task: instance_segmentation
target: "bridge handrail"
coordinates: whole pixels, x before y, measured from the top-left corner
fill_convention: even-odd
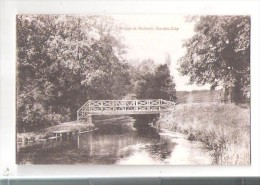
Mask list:
[[[87,108],[87,112],[92,111],[96,111],[90,108],[99,108],[106,107],[104,108],[112,107],[110,108],[127,107],[125,108],[134,107],[149,107],[149,106],[154,108],[155,107],[160,107],[164,108],[170,106],[175,106],[175,102],[170,101],[161,99],[140,99],[136,100],[91,100],[87,101],[84,105],[80,107],[77,112],[81,111],[83,108]],[[128,104],[121,105],[109,104],[111,102],[124,102],[137,103],[134,105],[126,105]],[[91,103],[96,103],[99,105],[94,105]],[[109,105],[104,105],[104,103],[106,103]],[[150,104],[152,103],[159,103],[157,104]],[[102,111],[102,109],[100,110],[95,110],[98,111]],[[103,107],[100,107],[101,106]]]

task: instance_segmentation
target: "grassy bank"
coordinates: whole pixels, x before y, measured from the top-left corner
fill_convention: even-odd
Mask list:
[[[70,131],[76,133],[84,131],[94,130],[94,125],[92,124],[82,123],[78,123],[75,121],[73,122],[69,122],[61,123],[61,124],[50,127],[43,129],[40,130],[36,132],[17,133],[17,140],[18,142],[22,142],[22,140],[25,140],[27,142],[33,142],[37,141],[41,139],[45,139],[51,136],[54,131],[59,131],[63,130]]]
[[[186,134],[189,140],[203,141],[210,152],[214,160],[213,163],[223,165],[250,165],[250,108],[241,108],[241,107],[233,104],[203,103],[199,104],[185,104],[176,106],[176,110],[171,113],[162,115],[158,122],[160,123],[162,128]]]

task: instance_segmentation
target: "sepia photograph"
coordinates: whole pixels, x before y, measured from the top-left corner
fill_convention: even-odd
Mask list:
[[[42,14],[17,14],[16,19],[16,165],[25,165],[129,165],[251,165],[250,80],[250,49],[251,17],[246,15],[108,15]]]

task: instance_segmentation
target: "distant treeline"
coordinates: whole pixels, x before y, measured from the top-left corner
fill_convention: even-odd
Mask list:
[[[221,90],[197,90],[195,91],[178,91],[176,92],[177,100],[176,104],[185,103],[193,103],[210,102],[220,102],[220,96]]]
[[[233,93],[232,88],[231,90],[227,89],[222,89],[218,90],[204,90],[184,91],[177,91],[176,94],[177,99],[176,102],[177,104],[188,103],[202,103],[211,102],[230,103],[234,102],[239,103],[249,103],[250,101],[249,96],[247,97],[242,97],[239,102],[237,101],[235,101],[235,95],[231,94]]]

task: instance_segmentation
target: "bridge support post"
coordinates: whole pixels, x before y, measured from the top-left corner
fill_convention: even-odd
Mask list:
[[[92,115],[87,115],[87,122],[88,124],[92,124]]]

